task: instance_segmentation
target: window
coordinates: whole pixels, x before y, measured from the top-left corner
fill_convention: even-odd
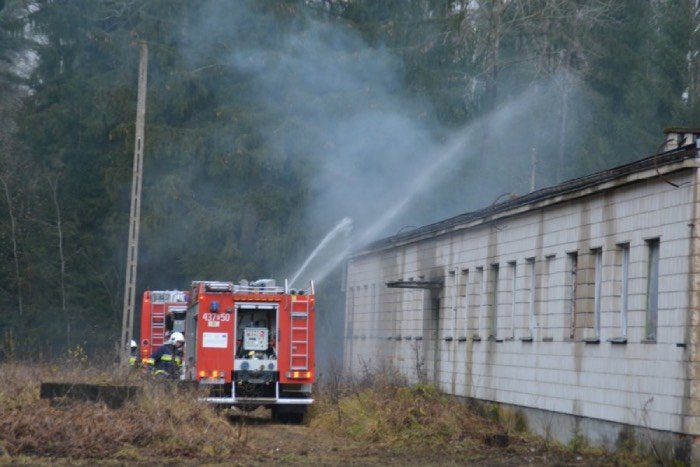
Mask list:
[[[351,287],[348,289],[347,300],[347,306],[348,312],[346,318],[346,338],[350,340],[353,336],[352,322],[355,314],[355,287]]]
[[[539,326],[542,338],[550,338],[550,335],[546,335],[550,325],[549,321],[552,314],[555,313],[553,298],[554,298],[554,286],[553,279],[554,263],[556,258],[556,254],[550,254],[545,256],[541,269],[540,277],[539,308]]]
[[[367,331],[370,336],[374,337],[378,337],[376,333],[378,328],[379,318],[378,305],[379,299],[378,295],[376,291],[376,284],[371,284],[370,308],[371,316],[369,322],[374,322],[373,329],[368,329]]]
[[[647,290],[646,303],[646,314],[645,329],[646,339],[651,340],[656,340],[657,336],[658,314],[659,256],[659,238],[655,239],[647,240],[648,256]]]
[[[568,306],[569,338],[573,339],[575,337],[576,321],[577,281],[578,257],[578,252],[571,252],[567,254],[568,262],[567,287],[568,294],[567,298]]]
[[[350,341],[347,351],[345,353],[347,359],[346,364],[348,371],[352,371],[353,355],[353,349],[354,345],[353,341],[355,332],[354,328],[355,312],[355,300],[357,292],[357,288],[351,286],[348,291],[347,300],[347,306],[348,312],[346,316],[346,339]]]
[[[478,310],[477,326],[475,336],[479,337],[480,333],[483,328],[482,323],[485,305],[485,290],[486,282],[484,279],[484,267],[476,267],[477,275],[474,286],[475,290],[475,309]]]
[[[456,329],[457,323],[458,297],[459,280],[459,276],[456,272],[456,270],[448,271],[452,281],[452,293],[451,304],[452,320],[452,324],[450,332],[449,337],[454,337]]]
[[[528,326],[530,333],[530,337],[534,337],[535,331],[537,327],[537,323],[535,311],[536,303],[536,262],[535,258],[528,258],[527,260],[529,277],[529,291],[528,314]]]
[[[493,264],[491,268],[491,279],[490,283],[491,289],[490,325],[489,337],[496,337],[498,328],[498,296],[499,292],[498,288],[499,276],[499,264]]]
[[[620,285],[619,308],[620,313],[619,324],[620,337],[627,337],[627,321],[628,299],[629,262],[630,254],[630,248],[629,244],[619,244],[620,262]]]
[[[515,261],[509,262],[511,274],[511,304],[510,302],[511,310],[511,319],[510,328],[511,326],[510,338],[515,338],[515,319],[517,282],[517,264]]]
[[[462,272],[462,286],[460,289],[460,295],[462,295],[462,306],[464,309],[464,320],[463,324],[464,330],[464,335],[465,339],[468,335],[469,323],[469,308],[470,304],[469,295],[469,270],[465,268]]]
[[[602,283],[602,269],[603,265],[602,258],[602,248],[595,249],[590,250],[595,257],[594,284],[594,321],[593,325],[595,338],[600,339],[601,301]]]

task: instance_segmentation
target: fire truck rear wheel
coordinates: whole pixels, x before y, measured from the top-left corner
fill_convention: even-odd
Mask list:
[[[239,406],[240,409],[245,412],[251,412],[255,410],[259,407],[259,405],[249,404],[244,404]]]
[[[271,419],[274,421],[281,421],[280,418],[280,416],[278,408],[276,406],[272,406],[271,409]]]
[[[305,411],[305,407],[299,408],[294,408],[290,410],[290,408],[281,408],[274,405],[271,409],[271,414],[272,420],[282,423],[297,424],[303,423],[306,410]]]

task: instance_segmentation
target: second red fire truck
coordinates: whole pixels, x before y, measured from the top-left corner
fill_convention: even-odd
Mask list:
[[[154,291],[146,290],[143,295],[141,311],[141,340],[139,345],[141,361],[145,361],[159,347],[167,341],[166,336],[171,332],[177,331],[184,333],[184,321],[189,299],[189,292],[178,290]]]

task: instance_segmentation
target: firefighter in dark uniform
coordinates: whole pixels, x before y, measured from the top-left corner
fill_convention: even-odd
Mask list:
[[[155,376],[166,378],[178,379],[182,362],[182,353],[184,342],[184,337],[182,333],[178,332],[173,332],[170,336],[168,342],[157,349],[147,361],[148,364]]]

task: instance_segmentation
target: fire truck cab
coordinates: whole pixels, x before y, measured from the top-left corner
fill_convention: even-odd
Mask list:
[[[234,406],[247,410],[262,406],[271,408],[274,419],[301,421],[307,408],[313,401],[311,392],[314,379],[314,293],[312,282],[307,290],[289,290],[287,286],[280,287],[270,278],[249,283],[242,280],[240,284],[214,281],[198,281],[193,283],[191,301],[186,313],[185,330],[185,379],[199,382],[199,386],[208,388],[206,400],[215,404]]]

